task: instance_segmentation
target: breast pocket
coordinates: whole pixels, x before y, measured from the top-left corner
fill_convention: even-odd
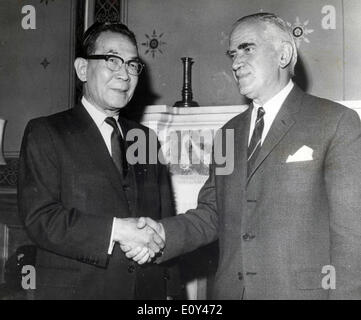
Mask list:
[[[315,160],[284,163],[279,164],[275,169],[275,187],[281,188],[286,192],[298,192],[307,191],[311,189],[313,184],[319,183],[320,179],[322,179],[322,163],[319,159],[315,159]]]

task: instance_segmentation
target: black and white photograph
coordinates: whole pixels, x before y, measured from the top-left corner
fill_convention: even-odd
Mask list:
[[[0,0],[0,300],[137,300],[132,312],[142,319],[210,316],[219,317],[226,314],[226,300],[361,300],[361,0]]]

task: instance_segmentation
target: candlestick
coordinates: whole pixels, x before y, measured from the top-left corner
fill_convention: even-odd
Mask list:
[[[198,107],[199,105],[197,102],[193,101],[192,85],[191,78],[192,78],[191,71],[192,66],[193,62],[193,58],[189,57],[182,57],[181,59],[183,63],[183,84],[182,95],[182,99],[181,101],[177,101],[174,105],[174,107]]]

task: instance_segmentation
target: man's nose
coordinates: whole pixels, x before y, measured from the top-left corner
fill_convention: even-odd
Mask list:
[[[235,71],[239,69],[239,68],[244,66],[244,57],[243,59],[242,55],[237,55],[234,60],[232,64],[232,68],[234,72]]]
[[[115,71],[115,75],[117,78],[121,78],[122,80],[127,81],[129,80],[129,75],[127,69],[127,67],[125,63],[123,63],[123,64],[118,71]]]

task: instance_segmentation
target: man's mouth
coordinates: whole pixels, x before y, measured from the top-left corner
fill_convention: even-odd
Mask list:
[[[130,89],[128,88],[112,88],[110,89],[118,92],[123,93],[124,93],[128,91]]]
[[[249,71],[248,73],[244,73],[238,74],[236,76],[238,80],[242,80],[247,77],[251,74]]]

